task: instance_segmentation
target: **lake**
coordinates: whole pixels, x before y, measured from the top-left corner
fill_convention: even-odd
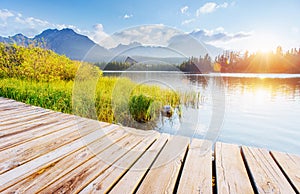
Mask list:
[[[104,72],[104,76],[116,76],[127,77],[141,84],[159,85],[159,86],[173,90],[187,92],[192,91],[201,93],[198,106],[182,106],[182,117],[175,114],[170,118],[161,117],[154,128],[156,130],[167,133],[187,136],[243,145],[259,147],[293,153],[300,154],[300,74],[203,74],[197,75],[178,72]]]

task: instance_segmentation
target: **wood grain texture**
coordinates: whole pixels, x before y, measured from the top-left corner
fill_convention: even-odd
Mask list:
[[[158,137],[153,135],[154,136],[147,137],[143,137],[143,141],[127,153],[120,159],[114,163],[106,170],[102,173],[94,180],[85,187],[80,193],[91,193],[89,194],[96,193],[107,193],[110,189],[120,178],[136,161],[156,139]]]
[[[15,131],[19,131],[14,128],[27,128],[33,125],[35,125],[35,123],[46,121],[50,119],[56,118],[60,118],[62,119],[67,118],[69,117],[64,117],[63,115],[51,113],[43,116],[44,115],[41,115],[35,118],[21,121],[20,120],[6,125],[0,126],[0,132],[4,134],[10,134],[8,133],[12,130]]]
[[[120,194],[118,193],[133,193],[136,189],[138,185],[141,181],[143,177],[146,173],[146,171],[150,169],[151,165],[154,161],[167,141],[169,137],[169,135],[165,134],[161,134],[154,144],[149,148],[146,152],[129,170],[122,178],[112,189],[110,193]]]
[[[69,127],[62,130],[25,143],[2,151],[0,153],[0,174],[12,169],[40,156],[56,149],[64,145],[76,140],[85,135],[97,130],[97,126],[92,123],[88,122],[80,123],[78,127],[82,129],[80,132],[74,127]]]
[[[75,193],[81,190],[98,176],[108,169],[111,165],[122,157],[134,147],[138,145],[141,141],[140,137],[134,136],[127,136],[114,144],[110,147],[73,170],[56,181],[52,184],[43,189],[38,193]]]
[[[251,183],[246,170],[245,165],[242,158],[241,151],[240,147],[236,145],[217,142],[215,146],[215,153],[216,175],[217,189],[218,193],[239,193],[250,194],[254,193]]]
[[[189,147],[189,149],[180,180],[178,189],[177,193],[212,193],[212,150],[211,152],[212,147],[212,143],[208,141],[193,139]],[[211,146],[207,146],[208,143]]]
[[[17,127],[11,130],[0,133],[0,139],[1,137],[0,146],[0,151],[7,149],[12,147],[41,137],[72,126],[77,125],[83,122],[85,120],[81,120],[83,119],[77,121],[73,120],[65,119],[62,120],[57,118],[58,119],[53,119],[45,120],[42,122],[37,122],[32,125],[24,127]]]
[[[278,164],[288,177],[294,186],[297,190],[298,193],[300,193],[300,156],[298,156],[291,154],[274,151],[271,151],[271,153]]]
[[[42,161],[41,158],[36,159],[35,163],[38,164],[38,160],[43,162],[39,164],[40,168],[34,168],[27,172],[22,177],[18,177],[19,181],[15,179],[9,183],[14,186],[8,188],[5,192],[11,192],[13,193],[18,192],[35,193],[43,187],[45,187],[51,184],[66,174],[82,164],[109,147],[114,143],[127,136],[128,135],[124,130],[120,130],[119,126],[110,126],[103,129],[104,133],[99,133],[95,132],[87,136],[85,143],[79,140],[72,143],[61,148],[59,152],[57,151],[47,154],[50,156]],[[70,151],[71,146],[74,151]],[[56,156],[55,158],[52,156]]]
[[[255,186],[259,193],[295,193],[295,192],[273,159],[267,150],[258,148],[251,148],[243,146],[242,149],[243,152],[252,176],[254,180]]]
[[[108,192],[113,193],[166,193],[212,193],[212,162],[211,149],[204,153],[202,149],[211,148],[211,143],[193,138],[190,144],[188,138],[163,134],[152,131],[146,131],[130,128],[56,112],[7,99],[0,97],[0,193],[104,193]],[[218,193],[282,193],[299,193],[300,156],[272,151],[271,155],[267,150],[262,149],[245,147],[240,148],[236,145],[217,143],[215,147],[216,180]]]
[[[137,193],[173,193],[175,185],[184,156],[188,145],[189,139],[185,137],[173,136],[167,143],[166,145],[146,176],[141,185],[137,191]]]

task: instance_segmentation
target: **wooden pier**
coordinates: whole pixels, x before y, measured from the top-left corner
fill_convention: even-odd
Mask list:
[[[260,193],[300,193],[300,156],[257,148],[253,148],[217,142],[212,152],[210,142],[202,140],[164,134],[152,131],[143,131],[60,113],[28,105],[8,99],[0,98],[0,193],[152,193]]]

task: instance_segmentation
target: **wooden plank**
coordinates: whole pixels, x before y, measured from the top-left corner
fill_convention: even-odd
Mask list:
[[[119,160],[117,161],[110,167],[102,173],[94,180],[87,185],[80,193],[107,193],[113,186],[128,170],[137,160],[142,155],[143,155],[146,150],[151,144],[153,142],[158,138],[158,134],[155,134],[147,138],[146,136],[142,137],[143,141],[138,145],[132,149],[124,156]],[[124,191],[121,193],[125,193]]]
[[[189,147],[189,149],[180,180],[178,189],[177,193],[212,193],[212,144],[211,142],[197,139],[193,139]]]
[[[300,192],[300,156],[298,156],[291,154],[274,151],[271,151],[272,156],[273,156],[277,163],[280,167],[285,173],[288,177],[291,182],[296,189],[299,194]]]
[[[1,100],[1,102],[0,106],[8,104],[13,104],[22,105],[23,103],[15,101],[16,100],[7,99],[3,99],[5,100]]]
[[[0,129],[2,130],[2,127],[5,126],[17,123],[22,123],[27,121],[31,122],[35,122],[33,120],[41,118],[45,118],[47,115],[56,114],[58,113],[53,112],[45,111],[43,112],[36,112],[32,114],[27,115],[22,117],[16,118],[10,120],[2,121],[0,122],[0,126],[1,128]]]
[[[295,193],[295,192],[272,158],[268,151],[264,149],[256,148],[250,148],[242,145],[242,149],[245,159],[250,170],[251,175],[253,178],[256,189],[259,193]]]
[[[8,136],[14,135],[20,133],[29,131],[40,125],[46,124],[47,123],[60,122],[72,120],[74,121],[77,120],[79,121],[83,119],[76,119],[75,117],[71,117],[63,115],[59,115],[52,114],[54,115],[49,115],[33,120],[25,122],[21,122],[7,126],[1,127],[0,133],[0,137],[2,138]]]
[[[51,134],[42,137],[26,143],[4,150],[0,152],[0,174],[12,169],[25,163],[33,159],[42,155],[58,148],[83,136],[96,130],[97,130],[97,124],[89,121],[81,123],[77,126],[73,126]]]
[[[110,126],[111,129],[105,128],[102,133],[93,133],[93,136],[90,136],[86,142],[78,147],[79,149],[73,152],[66,152],[63,156],[63,150],[59,152],[54,153],[48,156],[52,157],[52,162],[47,157],[47,161],[42,161],[45,165],[40,165],[40,167],[32,169],[26,173],[21,176],[13,180],[8,184],[12,185],[4,191],[10,193],[35,193],[44,187],[49,185],[73,170],[74,169],[96,156],[94,155],[102,152],[114,144],[129,135],[126,132],[115,125],[114,126]],[[53,159],[53,156],[54,155],[59,157],[57,159]],[[41,161],[39,157],[37,160]],[[70,144],[74,144],[73,142]]]
[[[63,172],[68,170],[67,166],[59,166],[61,164],[66,164],[66,159],[60,162],[60,160],[64,158],[75,151],[84,148],[88,148],[88,153],[91,153],[90,147],[86,147],[93,142],[106,136],[115,131],[118,131],[119,126],[115,125],[109,125],[109,126],[102,128],[101,131],[98,130],[70,143],[63,146],[31,161],[13,169],[1,175],[0,176],[0,191],[4,190],[26,178],[26,177],[31,180],[25,179],[32,182],[28,188],[32,187],[35,188],[40,188],[45,185],[40,185],[34,180],[40,176],[45,177],[51,176],[48,172],[54,173],[54,175],[58,176],[62,174],[56,174],[56,171],[64,173]],[[75,155],[80,157],[70,162],[76,163],[75,161],[85,157],[82,155]],[[44,180],[38,180],[49,183],[53,179],[46,179]],[[106,149],[101,146],[105,144],[97,144],[100,146],[95,148],[102,149]],[[72,164],[69,168],[72,169]],[[58,166],[61,168],[57,168]]]
[[[157,140],[146,152],[129,170],[113,188],[110,192],[111,193],[119,194],[120,193],[133,193],[136,189],[138,185],[139,184],[146,173],[147,170],[149,170],[152,164],[167,141],[169,137],[169,135],[165,134],[161,134],[159,138]]]
[[[27,114],[29,112],[33,112],[33,111],[37,112],[39,111],[43,111],[41,108],[35,108],[23,106],[18,106],[10,108],[8,107],[4,109],[0,109],[1,110],[0,114],[1,118],[0,117],[1,121],[8,118],[10,119],[10,117],[13,118]],[[47,110],[44,110],[44,112],[45,111]]]
[[[37,192],[40,193],[76,193],[84,188],[88,184],[107,169],[115,162],[121,158],[134,147],[138,145],[142,140],[139,136],[129,135],[105,150],[98,155],[92,158],[69,173],[65,175],[48,186]]]
[[[6,103],[0,104],[0,112],[2,112],[4,110],[11,109],[15,109],[23,107],[28,107],[31,105],[25,105],[27,104],[12,102],[14,103]]]
[[[177,136],[173,136],[167,143],[166,145],[146,176],[141,185],[137,191],[137,193],[171,193],[173,192],[183,159],[188,145],[189,139],[185,137]]]
[[[16,101],[11,99],[0,97],[0,103],[14,102]]]
[[[14,129],[4,133],[0,131],[0,139],[1,137],[0,146],[0,151],[19,145],[24,143],[41,137],[58,131],[81,123],[85,120],[81,119],[77,121],[70,119],[61,120],[58,118],[54,119],[50,119],[42,122],[38,122],[33,125],[23,128],[14,128]]]
[[[248,176],[246,168],[241,154],[241,148],[237,145],[229,144],[217,142],[215,146],[215,157],[216,173],[216,177],[217,189],[218,193],[241,193],[248,194],[254,193],[250,180]]]

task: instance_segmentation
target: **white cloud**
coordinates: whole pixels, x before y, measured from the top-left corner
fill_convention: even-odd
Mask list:
[[[211,13],[215,11],[220,8],[227,8],[229,4],[226,2],[225,2],[222,4],[218,4],[214,2],[209,2],[207,3],[206,3],[196,11],[196,16],[200,16],[202,14],[206,14]]]
[[[4,9],[0,10],[0,18],[2,19],[2,23],[0,19],[0,36],[12,36],[16,34],[21,33],[26,36],[31,37],[32,37],[38,34],[47,29],[51,28],[55,28],[60,30],[64,28],[68,28],[72,29],[76,32],[85,35],[89,36],[92,39],[99,40],[106,35],[103,31],[103,27],[100,23],[101,26],[97,25],[96,26],[93,31],[82,30],[77,27],[73,25],[59,24],[54,24],[44,20],[32,17],[26,17],[19,13],[12,11],[11,11]]]
[[[0,10],[0,19],[1,17],[0,24],[0,35],[3,36],[9,36],[14,35],[18,33],[21,33],[29,37],[31,37],[39,33],[43,30],[49,28],[54,28],[58,27],[54,24],[52,24],[47,21],[39,19],[32,17],[25,17],[20,13],[4,9]]]
[[[186,25],[191,23],[195,21],[195,19],[187,19],[189,20],[185,20],[180,24],[182,25]]]
[[[95,25],[94,26],[94,32],[92,32],[92,33],[89,37],[94,41],[97,43],[98,43],[107,38],[108,36],[108,34],[104,32],[104,29],[102,24],[97,24]]]
[[[14,14],[6,9],[2,9],[1,11],[0,9],[0,17],[4,22],[7,18],[12,17],[14,16]]]
[[[133,17],[133,15],[131,14],[125,14],[123,17],[123,19],[128,19]]]
[[[226,32],[224,28],[222,27],[218,27],[218,28],[210,30],[205,29],[199,30],[195,30],[189,34],[196,38],[204,42],[209,43],[216,44],[220,43],[229,42],[233,40],[243,39],[252,36],[253,33],[251,32],[240,32],[232,33]]]
[[[185,6],[180,9],[180,10],[182,14],[186,14],[189,8],[188,6]]]
[[[183,33],[172,28],[165,26],[161,24],[155,24],[157,25],[153,25],[139,26],[123,30],[123,31],[115,33],[107,38],[99,42],[99,44],[107,48],[111,48],[115,47],[119,44],[125,44],[127,45],[134,42],[138,42],[144,45],[153,46],[153,45],[158,46],[164,46],[168,45],[168,42],[170,38],[174,36]]]

